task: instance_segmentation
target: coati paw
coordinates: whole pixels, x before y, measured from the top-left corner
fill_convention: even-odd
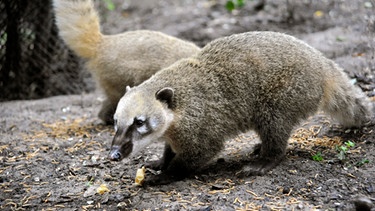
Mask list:
[[[162,173],[155,175],[151,175],[145,180],[144,185],[149,186],[164,185],[172,183],[183,179],[183,177],[179,177],[172,175],[164,173]]]
[[[261,176],[267,173],[279,164],[282,160],[282,158],[278,159],[269,160],[265,160],[260,158],[258,158],[254,160],[253,159],[252,163],[247,166],[243,167],[243,169],[235,174],[240,177],[257,176]]]

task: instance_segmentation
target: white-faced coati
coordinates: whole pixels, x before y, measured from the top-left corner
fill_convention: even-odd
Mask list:
[[[225,141],[251,129],[256,131],[262,141],[258,160],[242,170],[248,175],[262,175],[278,164],[285,155],[288,141],[292,129],[303,119],[321,109],[334,117],[345,127],[358,127],[370,121],[372,116],[371,102],[360,89],[352,84],[342,70],[333,61],[326,58],[319,52],[296,38],[281,33],[269,32],[250,32],[217,39],[208,44],[196,56],[180,60],[169,67],[162,70],[140,85],[132,88],[128,88],[126,93],[120,100],[114,116],[116,131],[109,156],[110,160],[119,160],[142,149],[152,142],[162,138],[165,142],[165,150],[162,159],[150,167],[163,170],[161,174],[150,177],[147,183],[160,184],[183,178],[210,160],[222,149]]]
[[[198,52],[199,48],[193,44],[167,35],[159,32],[143,30],[126,32],[121,34],[113,35],[103,35],[100,31],[99,17],[94,8],[92,0],[54,0],[53,2],[59,34],[70,48],[80,57],[87,59],[88,68],[92,73],[103,89],[107,98],[102,107],[99,116],[104,122],[111,123],[113,120],[113,115],[119,100],[124,94],[126,85],[132,86],[137,85],[150,77],[157,71],[170,65],[179,59],[188,57]]]

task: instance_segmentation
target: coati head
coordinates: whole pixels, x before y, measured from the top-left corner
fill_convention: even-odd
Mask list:
[[[131,88],[127,87],[126,93],[119,101],[114,117],[115,135],[113,139],[111,149],[109,155],[109,159],[115,161],[119,161],[128,156],[134,155],[154,141],[158,140],[162,136],[173,120],[173,113],[170,109],[174,92],[173,88],[162,88],[155,93],[138,87]]]

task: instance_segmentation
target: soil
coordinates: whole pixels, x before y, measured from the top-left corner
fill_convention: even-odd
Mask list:
[[[78,95],[60,96],[37,100],[1,102],[0,107],[0,210],[236,210],[355,210],[368,210],[375,209],[375,124],[359,129],[344,129],[328,117],[320,113],[308,119],[296,128],[291,137],[287,156],[279,165],[266,175],[241,178],[236,174],[246,162],[247,154],[252,153],[259,138],[252,131],[227,142],[226,149],[211,162],[187,179],[167,185],[151,187],[138,186],[134,184],[135,173],[145,162],[159,158],[163,149],[162,143],[155,143],[143,151],[138,157],[120,162],[109,162],[107,156],[114,132],[112,127],[103,125],[97,116],[102,98],[100,91]],[[225,1],[190,0],[186,1],[135,1],[115,1],[116,11],[105,10],[104,1],[96,2],[102,17],[102,30],[109,35],[128,30],[147,29],[159,31],[194,42],[201,46],[216,38],[245,31],[268,30],[284,32],[298,37],[321,51],[328,57],[336,61],[374,102],[375,90],[375,1],[358,0],[354,1],[301,1],[297,0],[247,1],[245,7],[229,12],[225,9]],[[147,171],[146,176],[152,173]]]

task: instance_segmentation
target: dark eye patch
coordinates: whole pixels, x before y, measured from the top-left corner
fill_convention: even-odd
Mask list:
[[[142,116],[140,117],[135,117],[132,126],[129,128],[132,128],[133,131],[136,131],[136,133],[142,136],[147,135],[153,132],[148,119]]]

